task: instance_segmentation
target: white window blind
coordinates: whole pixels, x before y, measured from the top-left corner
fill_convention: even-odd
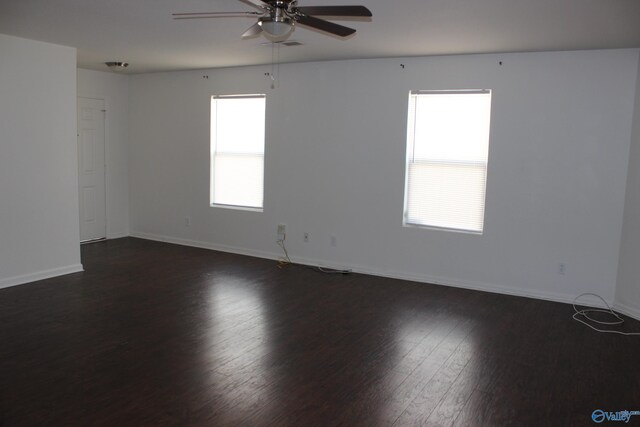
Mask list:
[[[210,203],[215,205],[262,210],[264,195],[264,162],[266,97],[262,95],[213,96],[211,100],[211,162]]]
[[[405,225],[433,227],[479,233],[483,231],[489,141],[491,90],[465,90],[461,91],[411,91],[409,98],[404,221]]]

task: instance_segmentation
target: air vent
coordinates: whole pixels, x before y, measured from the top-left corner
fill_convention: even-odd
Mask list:
[[[127,67],[130,65],[126,62],[118,61],[112,61],[108,62],[105,62],[105,64],[110,70],[117,71],[122,71]]]

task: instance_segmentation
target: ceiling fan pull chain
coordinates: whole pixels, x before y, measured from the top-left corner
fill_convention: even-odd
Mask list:
[[[276,42],[272,41],[271,64],[271,71],[270,75],[271,79],[271,89],[275,89],[275,80],[274,69],[275,47],[275,43]]]
[[[272,79],[271,85],[271,89],[274,89],[275,78],[274,75],[274,59],[275,43],[276,42],[272,41],[272,45],[271,60],[271,81]]]
[[[280,67],[280,53],[281,43],[278,43],[277,46],[277,57],[276,70],[277,86],[279,87]]]

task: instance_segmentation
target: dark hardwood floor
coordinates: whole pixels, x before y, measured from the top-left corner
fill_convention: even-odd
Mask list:
[[[297,265],[279,269],[273,261],[129,238],[82,246],[85,272],[0,290],[0,426],[349,426],[480,425],[501,426],[593,425],[592,411],[640,410],[640,338],[597,333],[571,320],[571,305],[360,275],[322,274]],[[640,322],[628,321],[625,328],[640,330]],[[640,414],[629,424],[640,424]]]

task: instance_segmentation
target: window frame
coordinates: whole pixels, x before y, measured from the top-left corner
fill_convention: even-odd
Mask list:
[[[404,167],[405,171],[404,188],[403,215],[402,227],[443,231],[475,235],[483,235],[485,230],[486,220],[486,210],[487,180],[489,164],[490,137],[491,121],[491,108],[493,100],[493,91],[490,89],[457,89],[434,90],[410,90],[408,100],[405,154],[405,162]],[[439,164],[480,165],[484,166],[484,187],[481,228],[479,230],[475,229],[468,229],[456,227],[448,227],[439,225],[410,222],[408,218],[410,189],[409,187],[410,173],[410,164],[415,152],[416,114],[416,106],[411,104],[415,102],[413,98],[422,95],[457,95],[460,94],[489,94],[489,112],[487,128],[487,152],[485,161],[459,160],[461,161],[429,160],[435,164]],[[410,116],[413,110],[414,116]]]
[[[254,94],[210,95],[210,129],[209,152],[209,206],[215,208],[227,209],[243,211],[260,212],[264,212],[264,197],[266,138],[266,94],[261,94],[258,93]],[[214,119],[214,109],[217,105],[214,108],[214,102],[221,99],[264,99],[265,127],[263,131],[262,160],[262,202],[261,206],[244,205],[214,202],[215,174],[214,166],[215,160],[215,156],[219,151],[216,150],[217,142],[217,123]]]

